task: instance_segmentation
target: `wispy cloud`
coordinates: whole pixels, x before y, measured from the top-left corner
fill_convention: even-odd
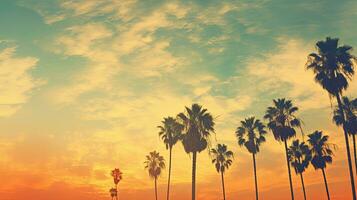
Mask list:
[[[262,59],[255,59],[248,64],[247,67],[252,79],[256,79],[262,92],[265,92],[270,90],[275,92],[280,91],[282,95],[286,96],[295,100],[299,106],[305,109],[329,107],[329,101],[328,96],[319,85],[314,82],[314,76],[312,72],[305,69],[305,65],[307,60],[307,55],[314,51],[314,46],[302,40],[283,37],[278,39],[278,46],[274,52],[265,54]]]
[[[31,75],[31,71],[37,65],[38,59],[34,57],[26,57],[16,56],[16,47],[9,47],[0,50],[0,91],[0,117],[4,117],[12,115],[18,110],[26,103],[31,96],[32,92],[44,82],[35,78]]]
[[[168,50],[170,43],[170,39],[159,39],[154,35],[159,28],[171,28],[177,25],[170,19],[168,15],[174,15],[179,18],[184,16],[186,11],[177,4],[167,3],[144,16],[138,16],[133,22],[116,25],[105,23],[90,23],[74,26],[67,28],[63,35],[56,39],[59,49],[55,52],[69,56],[79,56],[89,60],[86,68],[74,76],[73,84],[61,88],[55,93],[60,95],[54,98],[56,102],[72,102],[82,94],[92,91],[99,90],[108,90],[116,86],[111,84],[116,77],[120,76],[119,71],[123,71],[131,76],[139,78],[144,77],[160,76],[161,74],[171,72],[177,67],[186,63],[185,59],[175,56]],[[89,12],[93,2],[87,6],[78,8],[77,12],[82,13]]]

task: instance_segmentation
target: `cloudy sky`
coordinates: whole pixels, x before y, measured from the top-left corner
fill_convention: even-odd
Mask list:
[[[212,144],[225,143],[235,154],[234,164],[226,174],[227,198],[232,199],[253,199],[254,187],[251,155],[237,145],[234,132],[241,119],[251,116],[261,117],[274,98],[287,97],[300,108],[299,115],[304,122],[304,132],[309,133],[315,130],[323,130],[338,147],[333,164],[328,167],[327,173],[332,199],[350,199],[345,150],[341,130],[331,123],[331,106],[329,97],[313,80],[312,72],[304,70],[307,55],[315,50],[314,44],[328,36],[340,38],[340,42],[357,48],[356,32],[357,2],[344,0],[289,1],[279,0],[195,1],[123,0],[1,0],[0,5],[0,175],[0,200],[34,199],[39,200],[96,200],[109,198],[108,189],[113,186],[109,171],[116,166],[124,172],[124,178],[119,187],[121,200],[154,199],[153,184],[143,167],[145,156],[149,151],[157,150],[167,158],[168,153],[158,137],[158,126],[163,117],[174,116],[190,104],[197,102],[209,110],[216,118],[216,136],[212,138]],[[289,190],[284,149],[270,134],[257,157],[259,186],[262,199],[288,199]],[[189,155],[184,153],[182,144],[174,147],[172,199],[184,200],[190,197],[191,164]],[[210,160],[207,152],[202,152],[198,158],[198,199],[212,200],[221,199],[220,178]],[[310,167],[305,176],[307,194],[310,199],[323,199],[325,193],[321,172],[315,171]],[[165,171],[159,182],[160,196],[164,198],[167,175]],[[293,175],[296,197],[302,199],[299,176]],[[345,95],[352,97],[357,96],[357,81],[353,81]]]

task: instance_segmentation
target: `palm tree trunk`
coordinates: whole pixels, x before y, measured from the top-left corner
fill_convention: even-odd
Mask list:
[[[300,173],[301,180],[303,191],[304,196],[304,200],[306,200],[306,194],[304,182],[303,175],[304,174]]]
[[[167,192],[167,200],[169,200],[170,187],[171,173],[171,169],[172,153],[172,147],[170,147],[169,152],[169,173],[168,177]]]
[[[225,190],[224,179],[224,175],[222,171],[221,173],[221,179],[222,183],[223,195],[223,200],[227,199],[225,197]]]
[[[195,200],[195,195],[196,189],[195,191],[196,187],[195,188],[196,180],[196,164],[197,152],[193,152],[192,165],[192,200]]]
[[[289,178],[290,187],[291,195],[291,200],[294,200],[294,194],[292,182],[291,173],[290,167],[288,153],[288,149],[287,142],[288,141],[284,140],[285,148],[287,163]]]
[[[356,139],[355,134],[352,134],[353,142],[354,156],[355,164],[356,176],[357,174],[357,153],[356,150],[357,152],[356,147]]]
[[[345,139],[347,153],[348,165],[350,174],[350,178],[352,193],[353,200],[356,200],[356,193],[355,188],[354,177],[353,173],[351,157],[350,148],[349,144],[348,133],[346,129],[345,122],[345,118],[344,111],[343,111],[341,99],[339,94],[337,94],[336,99],[337,97],[338,106],[341,111],[342,111],[343,127]]]
[[[116,188],[116,196],[115,195],[116,199],[117,200],[118,200],[118,191],[117,187],[118,188],[117,184],[115,184]]]
[[[156,200],[158,200],[157,187],[157,178],[155,178],[155,196]]]
[[[256,165],[255,155],[253,152],[253,162],[254,170],[255,184],[256,198],[256,200],[258,200],[259,199],[258,194],[258,185],[257,180]]]
[[[320,169],[322,170],[324,180],[327,196],[328,200],[330,200],[330,196],[329,192],[328,185],[325,173],[324,168]]]

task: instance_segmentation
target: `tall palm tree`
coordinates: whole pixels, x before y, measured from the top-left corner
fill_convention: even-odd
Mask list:
[[[311,163],[315,169],[316,170],[321,169],[322,171],[323,176],[328,200],[330,200],[330,196],[325,172],[325,168],[326,168],[328,164],[332,163],[333,149],[333,145],[328,143],[329,136],[325,135],[320,131],[316,131],[311,134],[308,135],[308,142],[310,147],[311,153],[312,158]]]
[[[111,175],[113,178],[113,179],[115,186],[116,191],[116,195],[115,196],[117,200],[118,198],[117,192],[118,190],[118,185],[117,187],[118,183],[122,180],[122,172],[118,169],[120,168],[114,168],[116,169],[112,170]]]
[[[357,98],[353,100],[349,100],[349,98],[347,97],[342,97],[342,105],[343,111],[342,113],[338,106],[335,108],[334,113],[333,121],[334,121],[336,125],[341,126],[343,125],[343,112],[345,115],[346,125],[346,129],[348,133],[348,134],[352,136],[353,147],[354,151],[354,157],[356,172],[357,174],[357,164],[356,139],[355,135],[357,134]]]
[[[221,174],[222,187],[223,195],[223,199],[225,200],[225,193],[224,174],[225,170],[228,169],[231,164],[232,164],[233,152],[228,150],[226,145],[224,144],[218,144],[216,148],[212,148],[210,152],[211,152],[213,156],[212,163],[215,164],[215,165],[217,172]]]
[[[272,132],[276,140],[284,142],[285,148],[286,158],[289,177],[290,188],[291,194],[291,199],[294,200],[294,195],[289,162],[287,141],[296,135],[296,131],[295,128],[301,128],[301,123],[300,119],[295,116],[296,112],[298,111],[298,107],[294,106],[290,100],[283,99],[272,100],[274,104],[272,107],[268,107],[266,113],[264,117],[265,119],[269,120],[268,127]]]
[[[192,153],[192,200],[195,200],[196,169],[196,165],[197,153],[198,153],[206,149],[210,144],[210,140],[209,136],[214,132],[214,121],[212,115],[205,109],[201,106],[197,104],[192,104],[191,108],[187,107],[185,112],[177,115],[178,119],[180,123],[183,127],[182,142],[186,153]]]
[[[245,146],[250,153],[251,153],[253,157],[254,175],[255,180],[256,200],[259,200],[258,191],[257,175],[256,170],[256,162],[255,155],[259,152],[260,148],[260,146],[264,141],[265,143],[265,139],[264,135],[267,133],[263,124],[259,119],[255,119],[255,117],[251,117],[241,121],[241,125],[237,128],[236,133],[236,135],[238,139],[238,144],[241,146]]]
[[[159,152],[153,151],[154,152],[150,152],[146,157],[145,165],[145,169],[147,169],[150,177],[154,179],[155,187],[155,194],[156,200],[158,200],[157,187],[157,180],[159,176],[160,176],[162,171],[165,167],[165,161],[163,157],[159,155]]]
[[[306,67],[313,70],[315,74],[315,81],[319,83],[329,94],[331,96],[337,99],[338,106],[342,113],[341,117],[342,117],[343,126],[346,148],[350,178],[352,193],[353,200],[356,200],[356,195],[350,150],[348,136],[348,132],[345,119],[345,115],[344,111],[342,107],[342,99],[341,101],[342,92],[347,89],[349,84],[348,81],[351,80],[354,73],[354,67],[356,62],[356,58],[351,53],[352,47],[347,45],[339,46],[338,41],[340,40],[337,38],[332,38],[328,37],[323,41],[319,41],[316,43],[317,53],[310,53],[308,61]]]
[[[169,170],[168,175],[167,194],[167,200],[169,200],[170,187],[171,173],[171,172],[172,150],[173,146],[177,143],[180,138],[182,127],[175,119],[171,117],[167,117],[162,121],[162,125],[157,127],[160,129],[159,134],[164,143],[169,151]]]
[[[289,160],[291,165],[294,169],[296,174],[299,174],[301,179],[302,189],[303,187],[304,200],[306,200],[306,194],[304,181],[303,177],[303,173],[308,166],[311,160],[311,152],[308,146],[303,142],[298,141],[300,140],[294,140],[288,150]]]

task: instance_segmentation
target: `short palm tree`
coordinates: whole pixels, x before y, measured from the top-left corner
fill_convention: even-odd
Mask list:
[[[357,134],[357,98],[353,100],[349,100],[349,98],[347,97],[342,97],[342,105],[343,111],[342,113],[338,106],[335,108],[334,113],[333,121],[334,121],[336,125],[341,126],[343,125],[343,119],[342,115],[345,114],[346,123],[346,129],[348,133],[348,134],[352,136],[353,147],[354,151],[354,158],[356,170],[356,174],[357,172],[357,164],[356,139],[355,135]]]
[[[112,188],[109,190],[112,200],[114,200],[115,197],[117,200],[117,189],[116,188]]]
[[[320,131],[316,131],[311,134],[308,135],[308,139],[307,141],[310,147],[311,153],[312,158],[311,163],[315,169],[316,170],[321,169],[323,176],[328,200],[330,200],[330,196],[325,172],[325,168],[326,168],[328,164],[332,163],[333,149],[333,145],[328,143],[329,136],[325,135]]]
[[[294,169],[296,173],[300,175],[302,187],[303,189],[304,199],[306,200],[306,194],[304,181],[303,177],[303,173],[307,168],[311,160],[311,152],[308,146],[303,142],[298,141],[300,140],[294,140],[288,150],[289,160],[291,165]]]
[[[217,171],[217,172],[221,174],[222,187],[223,195],[223,199],[225,200],[225,193],[224,174],[225,170],[228,169],[231,164],[232,164],[233,152],[228,150],[226,145],[224,144],[218,144],[216,148],[212,148],[211,151],[210,151],[213,157],[212,162],[214,164]]]
[[[150,177],[154,179],[155,187],[155,196],[156,200],[158,200],[157,187],[157,180],[159,176],[160,176],[162,171],[165,167],[165,162],[163,157],[161,156],[160,156],[159,152],[153,151],[154,152],[150,152],[146,157],[145,165],[145,169],[147,169]]]
[[[238,143],[240,146],[244,146],[247,148],[248,152],[252,154],[253,158],[254,174],[255,181],[256,199],[257,200],[259,199],[258,194],[258,186],[257,179],[256,166],[256,162],[255,155],[259,152],[260,148],[260,146],[264,141],[265,143],[265,139],[264,135],[268,132],[266,132],[265,127],[261,121],[252,117],[251,117],[241,121],[241,125],[237,128],[236,133],[236,135],[238,139]]]
[[[167,117],[162,121],[162,125],[157,127],[160,129],[159,134],[164,143],[169,151],[169,168],[168,175],[167,194],[167,200],[169,200],[170,187],[171,173],[171,172],[172,150],[173,146],[179,141],[182,129],[182,127],[175,119],[171,117]]]
[[[178,114],[177,118],[179,122],[183,127],[182,142],[184,149],[186,153],[192,153],[192,200],[195,200],[196,178],[196,165],[197,153],[198,153],[204,150],[209,146],[210,142],[210,136],[214,131],[214,121],[212,115],[205,109],[201,106],[197,104],[193,104],[190,108],[186,106],[186,112]]]
[[[113,178],[113,179],[115,186],[116,191],[116,195],[115,196],[117,200],[118,198],[118,194],[117,196],[118,188],[118,184],[122,179],[122,172],[118,169],[120,168],[114,168],[116,169],[112,170],[111,175]]]
[[[336,97],[339,109],[343,112],[342,117],[343,126],[346,148],[352,193],[353,200],[356,200],[356,196],[355,185],[352,166],[351,156],[348,137],[348,132],[345,119],[345,115],[341,98],[343,91],[347,89],[349,84],[348,81],[351,80],[354,73],[354,68],[356,61],[356,57],[351,54],[352,47],[347,45],[339,46],[338,41],[340,40],[337,38],[333,38],[327,37],[326,40],[316,42],[317,53],[311,53],[308,60],[307,65],[307,69],[312,69],[315,74],[315,81],[321,85],[328,93],[331,97]]]
[[[265,119],[269,120],[268,127],[272,132],[276,140],[284,142],[286,155],[287,165],[288,170],[290,187],[291,195],[291,199],[294,200],[293,185],[292,186],[291,172],[289,162],[287,141],[296,135],[296,131],[295,128],[301,128],[301,123],[300,119],[295,116],[296,112],[298,111],[298,107],[294,106],[290,100],[283,99],[272,100],[274,104],[272,107],[268,107],[266,113],[264,117]]]

